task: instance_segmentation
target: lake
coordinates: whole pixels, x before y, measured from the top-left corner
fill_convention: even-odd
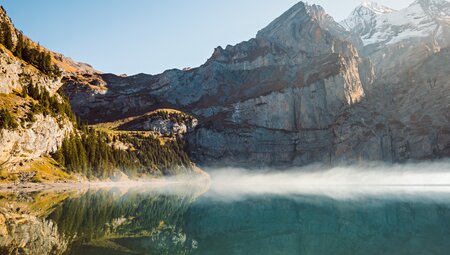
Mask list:
[[[26,192],[14,191],[0,193],[0,254],[215,254],[450,254],[450,190],[447,186],[415,187],[385,187],[381,186],[367,187],[357,192],[328,187],[317,192],[299,192],[273,193],[267,192],[235,193],[236,189],[227,191],[212,182],[211,186],[205,185],[176,183],[156,186],[124,187]]]

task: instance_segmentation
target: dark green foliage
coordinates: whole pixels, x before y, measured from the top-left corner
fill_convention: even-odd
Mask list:
[[[35,122],[34,114],[50,115],[56,117],[67,116],[78,128],[77,133],[65,138],[60,149],[52,155],[55,160],[65,167],[68,172],[79,173],[89,177],[105,178],[114,177],[118,170],[122,171],[131,177],[137,177],[143,175],[172,175],[178,173],[186,168],[190,168],[190,161],[184,150],[184,143],[180,140],[169,141],[165,145],[161,145],[158,139],[137,134],[109,135],[104,132],[97,131],[82,124],[75,116],[67,99],[63,98],[61,100],[54,96],[51,96],[48,91],[39,87],[32,85],[25,87],[20,95],[25,98],[29,96],[38,102],[29,104],[30,110],[26,115],[24,120],[28,122]],[[130,148],[126,150],[116,148],[112,144],[120,142],[127,144]]]
[[[17,57],[23,59],[23,51],[25,44],[24,46],[24,41],[23,34],[19,33],[18,36],[17,44],[14,53]]]
[[[172,112],[162,111],[158,111],[150,115],[150,117],[154,117],[155,116],[159,117],[164,120],[170,120],[171,122],[180,123],[187,121],[193,121],[194,118],[191,116],[187,114],[180,112]]]
[[[12,51],[14,46],[12,38],[12,32],[9,25],[5,22],[3,22],[1,27],[2,31],[2,40],[1,42],[7,49]]]
[[[13,51],[14,55],[22,59],[35,67],[45,74],[51,76],[60,76],[61,72],[57,66],[52,64],[51,56],[49,52],[42,49],[39,45],[36,47],[32,47],[28,39],[24,39],[24,38],[21,34],[18,37],[18,43],[16,47],[15,51]]]
[[[112,138],[107,134],[101,131],[97,131],[92,128],[83,127],[82,135],[73,135],[65,139],[61,147],[53,156],[54,159],[66,168],[68,172],[80,173],[90,177],[104,178],[113,177],[115,173],[119,170],[131,177],[137,177],[143,175],[172,175],[180,173],[185,168],[190,168],[190,161],[187,155],[183,150],[183,141],[177,140],[161,145],[158,139],[136,135],[121,135],[119,140],[131,146],[125,150],[116,148],[110,143],[116,138]]]
[[[120,197],[115,191],[101,190],[95,191],[91,190],[81,196],[67,199],[53,210],[47,218],[57,224],[60,235],[73,239],[71,250],[77,250],[78,246],[97,240],[107,240],[110,238],[148,235],[152,235],[152,239],[156,239],[163,232],[170,231],[175,236],[180,232],[185,224],[185,215],[194,198],[190,195],[170,195],[156,192],[154,193],[140,193],[131,191]],[[178,254],[172,251],[167,253],[163,251],[172,247],[168,245],[152,254]],[[124,223],[117,226],[113,222],[118,219],[127,219]],[[145,254],[145,252],[136,252],[136,254]],[[166,238],[172,243],[173,238]],[[158,239],[154,241],[163,241]]]
[[[45,115],[43,116],[50,115],[57,117],[58,116],[65,116],[74,122],[76,122],[76,118],[74,114],[71,109],[70,103],[66,99],[60,100],[55,96],[51,96],[47,90],[38,87],[33,85],[29,85],[22,90],[21,96],[26,97],[27,95],[34,99],[38,101],[39,104],[31,103],[30,108],[30,114],[27,115],[27,121],[33,122],[33,117],[31,115],[41,113]]]
[[[60,76],[61,72],[57,66],[52,64],[51,53],[41,48],[40,45],[34,46],[29,39],[24,37],[23,33],[19,31],[12,30],[9,24],[5,22],[3,22],[0,27],[2,32],[1,35],[0,42],[17,57],[34,66],[42,72],[47,75],[52,76]],[[17,35],[17,42],[15,46],[13,40],[13,35]]]
[[[8,110],[4,109],[0,109],[0,128],[4,128],[13,129],[18,127],[18,125],[14,118],[11,115]]]
[[[29,122],[35,122],[35,114],[49,115],[59,118],[67,116],[78,129],[74,134],[64,139],[62,145],[52,156],[56,161],[66,168],[68,172],[82,174],[90,178],[113,178],[120,171],[131,177],[139,177],[143,175],[175,175],[191,168],[191,163],[184,149],[184,143],[180,138],[169,141],[162,145],[158,139],[137,133],[108,134],[83,125],[75,116],[67,99],[62,97],[51,96],[47,90],[30,84],[17,94],[25,98],[30,97],[35,100],[29,104],[29,110],[22,121]],[[17,126],[7,110],[0,110],[1,124],[7,127]],[[118,144],[126,145],[127,149],[121,149],[116,146]]]

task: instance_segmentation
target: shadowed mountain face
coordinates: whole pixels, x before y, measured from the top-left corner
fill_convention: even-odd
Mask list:
[[[449,90],[444,69],[431,67],[434,58],[446,64],[445,50],[429,54],[415,56],[415,65],[398,65],[398,69],[390,69],[393,79],[374,75],[385,67],[386,62],[377,60],[382,48],[369,48],[362,33],[377,26],[352,29],[351,25],[364,19],[354,18],[343,26],[337,23],[319,6],[310,6],[300,2],[259,32],[255,38],[234,46],[218,47],[208,61],[198,68],[186,70],[170,70],[155,76],[142,74],[126,77],[97,73],[66,75],[63,89],[70,98],[75,111],[91,123],[111,121],[142,114],[160,108],[175,108],[198,117],[199,125],[188,134],[188,146],[192,157],[202,165],[277,166],[303,165],[314,162],[333,163],[344,161],[369,160],[400,161],[410,159],[422,159],[450,155]],[[403,46],[402,51],[403,61],[408,61],[407,56],[423,45],[411,42],[411,47]],[[394,10],[378,7],[371,17],[387,14]],[[430,11],[436,1],[428,1]],[[416,41],[408,37],[405,43]],[[365,56],[373,60],[374,66],[370,60],[360,56]]]

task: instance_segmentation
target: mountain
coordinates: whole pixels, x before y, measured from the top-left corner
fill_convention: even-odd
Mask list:
[[[102,73],[85,64],[81,64],[51,51],[51,59],[60,72],[52,93],[56,90],[69,98],[73,110],[79,118],[98,128],[112,132],[114,138],[105,138],[114,148],[129,152],[136,145],[146,141],[146,136],[121,139],[123,132],[144,132],[165,142],[173,142],[170,146],[171,154],[161,158],[170,158],[177,155],[172,163],[188,161],[184,153],[188,152],[191,159],[204,166],[283,167],[301,166],[312,163],[336,164],[357,162],[363,160],[395,162],[441,158],[450,156],[450,87],[446,67],[449,61],[448,2],[440,0],[420,0],[401,10],[396,10],[366,1],[353,11],[348,19],[338,23],[319,6],[299,2],[257,33],[256,37],[233,46],[217,47],[210,58],[200,67],[182,70],[172,69],[156,75],[140,74],[130,76]],[[167,165],[154,151],[163,150],[159,147],[143,154],[128,156],[157,160],[151,168],[158,169],[157,164]],[[89,144],[89,138],[81,141]]]
[[[131,178],[180,174],[195,174],[199,172],[189,159],[184,149],[183,135],[196,124],[196,119],[179,111],[164,109],[133,119],[119,123],[106,123],[102,126],[89,127],[80,122],[74,114],[68,101],[61,93],[60,89],[66,82],[68,77],[75,77],[78,81],[102,74],[87,64],[77,62],[58,53],[53,52],[34,42],[15,27],[4,9],[0,7],[0,175],[0,183],[52,182],[84,180],[92,178],[121,180]],[[115,124],[140,128],[140,132],[117,132],[112,128]]]
[[[114,118],[125,118],[164,107],[181,109],[197,117],[200,125],[188,136],[190,155],[203,164],[234,164],[250,166],[261,165],[300,165],[318,161],[331,161],[333,152],[333,137],[332,126],[342,110],[359,102],[365,97],[365,88],[371,85],[373,74],[370,63],[359,57],[356,48],[344,39],[351,35],[330,17],[320,6],[310,6],[300,2],[259,32],[256,37],[236,45],[216,48],[210,59],[201,67],[188,70],[170,70],[155,76],[142,74],[126,77],[104,74],[92,77],[92,83],[69,78],[64,89],[71,99],[73,108],[79,115],[92,123],[110,121]]]
[[[51,54],[33,42],[16,29],[3,8],[0,8],[0,25],[1,29],[0,46],[0,63],[1,67],[0,80],[0,168],[8,168],[9,172],[0,171],[0,180],[7,179],[13,175],[16,180],[28,175],[18,171],[29,167],[35,163],[41,162],[41,156],[55,152],[63,141],[64,137],[73,131],[73,124],[70,120],[71,116],[65,109],[68,104],[63,102],[57,91],[62,84],[57,76],[59,71],[56,67],[51,65]],[[47,175],[56,178],[60,172],[56,171]]]
[[[359,49],[361,54],[370,58],[377,68],[377,74],[392,78],[396,78],[395,73],[399,68],[404,69],[411,68],[419,63],[424,59],[439,51],[443,48],[449,47],[450,39],[450,2],[443,0],[417,0],[407,7],[397,11],[375,4],[364,4],[356,8],[347,19],[340,23],[353,34],[358,35],[364,44]]]
[[[448,56],[450,19],[450,2],[443,0],[418,0],[402,10],[395,10],[379,6],[374,11],[373,4],[366,3],[356,8],[347,19],[340,23],[350,32],[361,37],[363,45],[359,45],[358,50],[361,55],[370,59],[375,69],[376,76],[372,85],[366,91],[366,96],[363,105],[365,110],[361,112],[358,108],[351,109],[346,120],[347,124],[342,123],[339,129],[342,137],[349,136],[349,142],[340,145],[340,151],[344,154],[348,154],[353,144],[357,144],[364,140],[371,140],[369,133],[374,131],[366,128],[366,124],[358,119],[365,115],[372,122],[376,122],[378,136],[385,137],[387,146],[383,153],[391,156],[393,161],[401,161],[407,159],[422,159],[449,156],[449,120],[450,86],[445,69],[449,62]],[[354,122],[361,122],[358,126]]]
[[[377,25],[377,17],[381,15],[391,13],[396,11],[385,6],[367,1],[364,1],[363,4],[354,9],[348,18],[342,21],[341,24],[344,28],[361,37],[367,36],[371,35],[372,31]]]
[[[236,45],[216,48],[210,58],[200,67],[187,70],[170,70],[154,76],[143,74],[127,77],[105,74],[86,75],[82,80],[72,77],[67,78],[63,89],[69,96],[75,111],[83,118],[92,123],[124,119],[165,107],[182,110],[197,117],[200,124],[187,134],[188,149],[192,158],[201,165],[233,165],[249,167],[270,166],[297,166],[317,162],[329,164],[367,160],[398,162],[415,159],[431,159],[450,155],[448,106],[449,102],[449,86],[444,68],[447,58],[447,2],[420,0],[399,11],[366,1],[354,10],[349,18],[339,24],[319,6],[298,3],[257,33],[256,37]],[[435,66],[436,61],[443,66]]]
[[[450,3],[445,0],[418,0],[406,8],[398,11],[373,3],[366,3],[356,8],[348,18],[340,23],[349,30],[360,35],[365,46],[376,44],[383,45],[391,45],[407,39],[422,38],[432,36],[437,40],[445,39],[445,32],[450,23]]]

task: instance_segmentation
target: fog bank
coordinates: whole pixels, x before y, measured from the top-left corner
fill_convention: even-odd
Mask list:
[[[215,169],[211,171],[212,181],[209,196],[229,198],[237,198],[250,195],[290,195],[294,194],[305,195],[323,195],[338,198],[348,198],[358,196],[388,194],[403,194],[429,192],[450,194],[450,160],[436,162],[399,164],[369,163],[325,169],[315,166],[291,169],[283,171],[268,171],[264,172],[233,168]]]

